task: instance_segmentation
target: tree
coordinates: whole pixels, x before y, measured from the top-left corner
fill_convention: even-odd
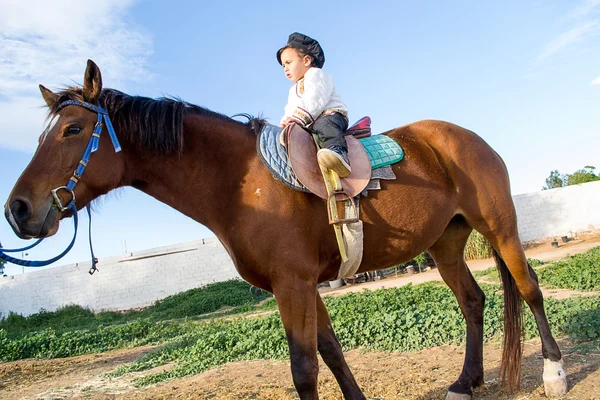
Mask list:
[[[566,174],[562,175],[558,170],[551,171],[550,176],[546,178],[546,185],[541,190],[546,190],[561,187],[580,184],[600,180],[600,175],[594,172],[596,168],[593,166],[585,166],[584,168],[579,170],[572,174]]]
[[[565,177],[557,170],[553,170],[555,171],[551,171],[550,175],[546,180],[546,186],[543,187],[542,190],[546,190],[565,186]]]
[[[594,174],[595,167],[591,166],[585,166],[585,167],[568,176],[566,185],[573,185],[600,180],[600,175]]]

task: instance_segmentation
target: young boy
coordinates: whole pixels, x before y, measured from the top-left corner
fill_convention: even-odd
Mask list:
[[[325,61],[324,52],[316,40],[297,32],[290,35],[286,46],[282,47],[277,53],[277,60],[283,66],[286,77],[296,84],[289,89],[288,102],[285,108],[285,114],[281,120],[280,125],[284,127],[291,123],[296,123],[311,130],[317,134],[321,147],[317,154],[319,164],[325,168],[333,170],[342,178],[347,177],[351,171],[349,160],[347,154],[347,145],[343,134],[348,127],[347,108],[337,93],[331,76],[321,69]]]

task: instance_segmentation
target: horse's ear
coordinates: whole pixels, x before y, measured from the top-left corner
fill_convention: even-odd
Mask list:
[[[51,110],[55,105],[57,101],[58,97],[58,95],[53,92],[42,85],[40,83],[39,87],[43,98],[46,103]]]
[[[101,75],[100,70],[96,64],[91,60],[87,60],[87,66],[84,77],[83,92],[83,97],[86,102],[93,104],[97,104],[100,94],[102,90],[102,79]]]

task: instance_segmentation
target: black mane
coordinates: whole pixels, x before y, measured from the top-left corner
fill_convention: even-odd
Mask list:
[[[99,100],[100,106],[108,111],[114,124],[120,127],[119,135],[124,140],[145,149],[162,154],[181,153],[184,145],[183,140],[183,120],[186,114],[195,114],[226,122],[241,123],[226,116],[175,98],[168,98],[164,97],[157,99],[129,95],[114,89],[103,89]],[[77,100],[84,101],[81,87],[70,87],[56,94],[58,99],[50,110],[51,115],[57,112],[61,103],[67,100]],[[246,125],[256,134],[264,121],[248,116],[249,120]]]

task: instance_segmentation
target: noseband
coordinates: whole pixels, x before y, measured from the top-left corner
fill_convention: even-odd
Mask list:
[[[64,251],[57,256],[45,261],[33,261],[14,258],[5,254],[26,251],[38,245],[45,238],[41,238],[32,245],[18,249],[4,249],[0,248],[0,258],[14,264],[30,267],[39,267],[48,265],[60,259],[70,251],[74,244],[76,239],[78,227],[78,215],[76,205],[76,199],[74,191],[75,187],[82,176],[90,158],[91,154],[97,151],[99,147],[99,142],[104,122],[116,153],[121,152],[121,147],[107,111],[103,108],[89,103],[77,100],[67,100],[60,104],[56,112],[70,105],[74,105],[86,108],[93,112],[97,113],[97,121],[85,151],[75,171],[65,186],[61,186],[51,190],[54,201],[53,206],[57,207],[60,212],[71,210],[73,214],[74,224],[74,235],[72,241]],[[91,275],[97,270],[96,266],[97,260],[94,256],[91,237],[91,214],[90,205],[86,206],[89,217],[89,239],[92,262],[92,266],[89,271]],[[68,192],[72,198],[70,202],[65,206],[58,194],[59,190],[64,190]]]

